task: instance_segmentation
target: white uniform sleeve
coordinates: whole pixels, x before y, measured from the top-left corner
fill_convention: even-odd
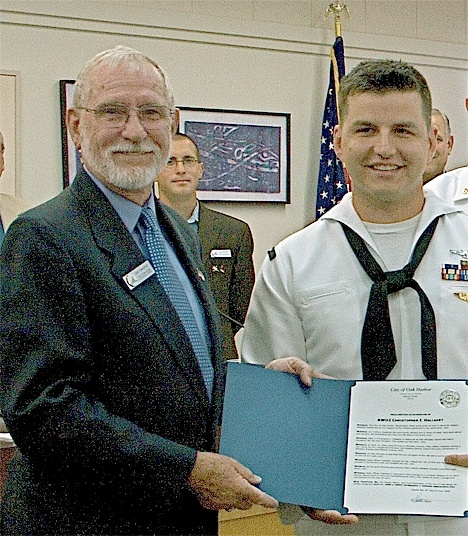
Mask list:
[[[286,256],[277,251],[276,257],[271,261],[267,256],[258,275],[246,319],[241,349],[242,360],[247,363],[266,364],[274,359],[293,356],[305,359],[305,343],[302,325],[291,295],[291,277],[292,273]]]

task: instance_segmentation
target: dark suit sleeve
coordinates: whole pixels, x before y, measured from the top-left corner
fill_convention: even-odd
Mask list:
[[[195,461],[196,451],[145,429],[128,417],[130,408],[145,402],[136,380],[132,389],[135,399],[125,408],[126,401],[132,394],[116,387],[117,379],[110,367],[110,362],[121,348],[112,348],[118,339],[123,353],[134,354],[136,368],[139,348],[145,345],[137,339],[137,329],[144,329],[145,316],[134,317],[116,302],[113,312],[112,296],[100,295],[94,288],[105,275],[96,270],[94,276],[86,275],[87,266],[71,258],[62,232],[40,221],[21,218],[11,226],[0,255],[0,305],[1,309],[0,352],[1,369],[0,402],[8,428],[23,455],[47,474],[60,474],[65,481],[84,482],[89,486],[106,486],[111,490],[122,489],[121,482],[125,480],[125,494],[129,497],[145,488],[148,492],[178,494],[186,485],[186,481]],[[110,305],[100,325],[96,325],[96,311],[106,311],[106,300]],[[99,340],[99,333],[109,334]],[[151,341],[149,330],[145,336]]]
[[[237,242],[234,263],[231,276],[229,298],[229,315],[240,322],[244,323],[255,279],[255,275],[252,256],[254,244],[252,234],[249,227],[246,223]],[[232,324],[234,334],[241,328]]]

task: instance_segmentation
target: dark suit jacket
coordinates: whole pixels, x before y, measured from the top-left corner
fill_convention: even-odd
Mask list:
[[[212,340],[215,381],[212,405],[208,398],[199,365],[178,317],[154,275],[130,291],[122,277],[146,260],[108,200],[84,172],[60,196],[24,214],[12,224],[0,256],[0,306],[2,311],[0,337],[1,401],[6,423],[19,451],[10,465],[2,507],[1,534],[217,534],[217,513],[203,509],[188,488],[187,479],[193,467],[197,450],[212,450],[220,416],[223,385],[223,369],[219,319],[207,285],[200,276],[200,243],[188,226],[174,211],[157,204],[158,219],[184,266],[203,304]]]
[[[218,309],[241,324],[244,323],[255,279],[255,275],[252,256],[254,244],[251,231],[247,223],[231,216],[210,209],[200,202],[199,227],[199,235],[202,243],[203,257],[203,262]],[[234,359],[238,358],[234,337],[240,326],[221,316],[221,321],[225,359]],[[229,249],[231,256],[211,257],[211,252]]]

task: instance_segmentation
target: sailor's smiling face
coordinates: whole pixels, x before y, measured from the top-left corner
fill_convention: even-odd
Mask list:
[[[375,204],[405,202],[413,195],[422,195],[421,189],[423,172],[434,151],[435,137],[433,132],[429,133],[423,111],[422,100],[417,91],[389,91],[381,93],[365,92],[349,96],[346,114],[340,125],[335,127],[334,144],[337,155],[345,164],[352,181],[353,200],[366,204],[371,207]]]

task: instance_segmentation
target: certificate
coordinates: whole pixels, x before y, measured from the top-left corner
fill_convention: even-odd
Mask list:
[[[351,396],[344,504],[350,511],[372,513],[404,513],[461,516],[468,507],[468,468],[444,464],[444,456],[450,453],[468,453],[468,390],[466,382],[441,381],[414,381],[357,382],[351,390]]]
[[[229,363],[223,417],[220,452],[235,458],[262,477],[261,489],[283,502],[324,509],[333,509],[345,513],[415,514],[422,515],[461,516],[468,515],[468,468],[444,464],[444,456],[453,453],[468,453],[468,386],[465,380],[408,381],[404,380],[382,382],[314,379],[310,389],[304,387],[294,375],[268,370],[260,366]]]

